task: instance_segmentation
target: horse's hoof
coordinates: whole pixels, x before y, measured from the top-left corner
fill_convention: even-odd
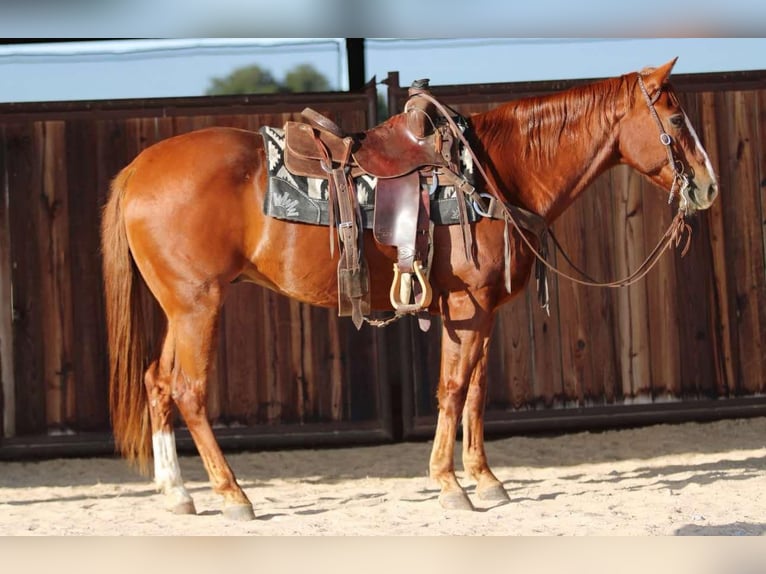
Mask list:
[[[239,505],[226,506],[223,511],[224,516],[229,520],[244,521],[255,520],[255,515],[251,504],[241,504]]]
[[[495,483],[485,488],[477,490],[477,495],[481,500],[495,502],[509,502],[510,498],[503,486],[499,483]]]
[[[169,506],[169,511],[174,514],[181,515],[196,515],[196,510],[193,500],[186,501],[180,502],[170,507]]]
[[[443,508],[449,510],[460,510],[473,511],[474,508],[470,500],[464,492],[460,491],[452,491],[439,494],[439,501],[442,507]]]

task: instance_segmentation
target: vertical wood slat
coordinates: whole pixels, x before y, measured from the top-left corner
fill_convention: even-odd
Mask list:
[[[649,370],[644,373],[644,380],[633,381],[636,389],[643,388],[648,396],[654,399],[667,399],[680,398],[682,393],[680,377],[681,373],[679,339],[679,309],[674,303],[679,287],[674,256],[672,252],[663,254],[655,268],[645,278],[646,307],[644,311],[648,329],[648,340],[646,348],[648,352]],[[654,247],[667,230],[675,213],[677,202],[668,207],[665,192],[646,182],[641,182],[644,199],[644,230],[646,253]]]
[[[585,377],[590,377],[588,338],[589,326],[585,299],[586,297],[585,288],[566,280],[560,280],[558,284],[558,290],[555,295],[558,300],[559,313],[558,317],[561,336],[561,361],[563,366],[562,389],[562,397],[565,403],[579,404],[585,396],[582,387]],[[586,259],[586,255],[582,238],[584,231],[580,222],[569,212],[562,215],[554,226],[554,232],[572,260],[581,266]]]
[[[729,396],[736,386],[734,371],[734,352],[731,331],[730,311],[727,274],[726,238],[725,233],[724,206],[728,200],[728,191],[719,190],[720,197],[706,214],[710,231],[711,258],[711,268],[713,284],[709,303],[715,311],[715,333],[714,360],[716,365],[718,396]],[[719,187],[723,185],[721,166],[722,128],[716,120],[722,101],[715,93],[700,93],[700,136],[719,180]]]
[[[10,233],[13,299],[13,343],[15,382],[15,434],[31,434],[47,431],[46,418],[44,364],[44,335],[42,327],[43,303],[40,296],[40,239],[36,224],[41,201],[41,144],[39,132],[33,123],[6,125],[6,144],[8,172]]]
[[[41,200],[36,225],[40,235],[38,247],[41,266],[40,302],[43,306],[44,362],[44,377],[46,388],[46,416],[48,428],[65,428],[75,421],[74,402],[75,398],[72,353],[74,344],[72,328],[72,286],[69,265],[70,256],[69,241],[68,193],[64,158],[65,126],[63,122],[45,122],[38,125],[42,142],[41,170],[42,174]]]
[[[100,181],[98,171],[94,168],[104,157],[99,144],[104,141],[100,136],[97,124],[86,120],[68,122],[66,139],[67,177],[69,193],[69,204],[71,271],[73,290],[78,296],[73,299],[72,320],[74,339],[79,343],[74,347],[73,360],[77,399],[77,417],[81,430],[92,430],[104,428],[109,424],[105,407],[107,403],[107,371],[104,317],[99,235],[100,207],[103,203],[106,192],[107,181]]]
[[[678,277],[682,279],[675,301],[679,318],[679,352],[682,357],[691,358],[681,362],[681,396],[692,398],[710,398],[715,396],[715,385],[716,369],[712,347],[715,341],[713,314],[708,304],[712,287],[710,268],[710,245],[707,221],[703,213],[703,217],[689,218],[688,222],[693,228],[693,243],[687,255],[682,257],[679,249],[673,254]],[[698,99],[690,97],[682,96],[684,109],[695,124],[699,125]]]
[[[7,161],[8,154],[6,142],[6,128],[1,125],[0,130],[0,438],[4,437],[9,438],[15,435],[15,399],[13,355],[12,284],[12,266],[10,216],[8,192],[8,182],[10,166]]]
[[[593,380],[586,383],[586,396],[589,402],[602,403],[605,397],[616,395],[619,382],[620,357],[617,351],[613,334],[616,328],[615,291],[611,289],[590,289],[586,290],[589,304],[591,332],[590,357]],[[591,192],[579,201],[582,219],[585,227],[585,248],[588,256],[583,262],[591,272],[599,277],[616,277],[611,251],[615,248],[609,244],[614,236],[614,193],[611,181],[611,173],[605,173],[594,182]]]
[[[766,269],[766,91],[760,90],[757,94],[756,104],[757,110],[757,118],[758,154],[756,160],[755,183],[760,192],[759,214],[762,257],[761,262],[762,266]],[[762,371],[761,381],[751,381],[750,389],[756,392],[763,393],[766,389],[766,334],[764,330],[766,326],[763,320],[764,314],[763,296],[766,291],[766,274],[762,274],[756,279],[760,279],[758,298],[760,302],[758,306],[761,312],[761,355],[760,359]]]
[[[234,419],[244,423],[259,416],[258,404],[259,400],[259,380],[266,375],[267,370],[265,354],[259,345],[264,336],[265,322],[257,310],[262,299],[261,293],[253,286],[244,284],[232,286],[228,293],[219,330],[221,336],[218,352],[224,357],[226,388],[218,390],[221,394],[219,418],[225,412],[227,418],[220,422],[227,423]]]
[[[645,393],[650,384],[649,353],[647,314],[647,290],[645,281],[639,281],[628,287],[617,289],[614,293],[617,303],[617,318],[616,333],[618,342],[621,384],[623,396],[632,397]],[[629,168],[621,166],[612,170],[611,179],[615,188],[615,231],[613,243],[611,247],[615,263],[615,277],[626,277],[640,266],[646,257],[648,249],[644,241],[645,209],[651,198],[645,198],[640,174]]]
[[[606,290],[580,286],[562,278],[558,283],[559,315],[561,334],[562,364],[565,400],[580,404],[614,394],[617,379],[616,366],[617,362],[612,334],[614,320],[613,295]],[[613,277],[614,272],[608,247],[614,232],[612,228],[612,203],[609,174],[604,174],[593,183],[594,189],[577,200],[576,204],[555,223],[555,231],[560,241],[575,263],[596,278]]]
[[[539,306],[537,299],[533,294],[536,288],[533,277],[526,293],[527,307],[529,308],[533,371],[534,386],[533,393],[534,404],[544,407],[552,407],[556,402],[560,402],[563,394],[561,352],[561,332],[558,320],[560,313],[560,303],[557,295],[559,279],[552,273],[548,273],[549,293],[550,291],[549,314]],[[555,256],[551,260],[555,263]]]
[[[737,392],[751,392],[758,389],[764,376],[766,345],[762,339],[766,334],[766,307],[762,303],[766,298],[764,261],[763,218],[761,204],[761,189],[757,166],[756,147],[758,142],[757,123],[757,96],[752,92],[734,92],[725,96],[731,120],[726,136],[729,144],[725,170],[731,186],[729,193],[734,194],[737,208],[726,210],[727,235],[737,247],[736,255],[730,252],[728,259],[730,266],[729,278],[733,288],[730,293],[730,299],[735,315],[734,325],[738,342],[737,371]]]
[[[534,384],[531,362],[530,320],[526,292],[497,310],[495,327],[492,334],[490,360],[489,371],[495,377],[488,377],[488,397],[496,397],[500,405],[506,404],[514,408],[522,408],[532,401]],[[493,369],[493,365],[497,365],[501,368]]]

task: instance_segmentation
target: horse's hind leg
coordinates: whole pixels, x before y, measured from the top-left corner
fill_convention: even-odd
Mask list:
[[[218,286],[209,286],[198,292],[194,299],[194,304],[189,306],[184,311],[171,314],[169,328],[173,331],[175,340],[175,362],[172,379],[172,396],[186,423],[209,476],[214,491],[222,495],[224,499],[224,515],[229,519],[249,520],[254,518],[252,504],[240,487],[215,438],[207,417],[206,406],[209,366],[213,359],[217,330],[217,324],[223,290]]]
[[[160,359],[152,363],[146,371],[144,380],[147,391],[152,428],[152,441],[154,464],[154,478],[157,489],[165,495],[165,507],[175,514],[196,514],[192,498],[184,486],[178,461],[172,424],[171,384],[174,344],[172,332],[169,331],[165,338]]]

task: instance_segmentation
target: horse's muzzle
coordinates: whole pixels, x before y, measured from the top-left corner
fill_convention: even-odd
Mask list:
[[[693,185],[689,195],[695,209],[700,210],[704,210],[711,207],[718,195],[719,190],[717,182],[713,181],[708,183],[707,185],[699,186]]]

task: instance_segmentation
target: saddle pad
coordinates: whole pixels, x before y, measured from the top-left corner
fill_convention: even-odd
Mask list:
[[[326,179],[296,175],[289,172],[284,163],[285,136],[282,129],[265,126],[258,130],[263,139],[268,163],[268,185],[264,200],[263,210],[266,215],[279,219],[295,222],[329,226],[328,183]],[[438,225],[453,225],[459,223],[458,206],[454,188],[446,186],[436,190],[431,199],[431,220]],[[365,174],[354,179],[364,228],[373,229],[374,198],[378,179]],[[472,223],[481,218],[470,202],[466,202],[468,218]]]

